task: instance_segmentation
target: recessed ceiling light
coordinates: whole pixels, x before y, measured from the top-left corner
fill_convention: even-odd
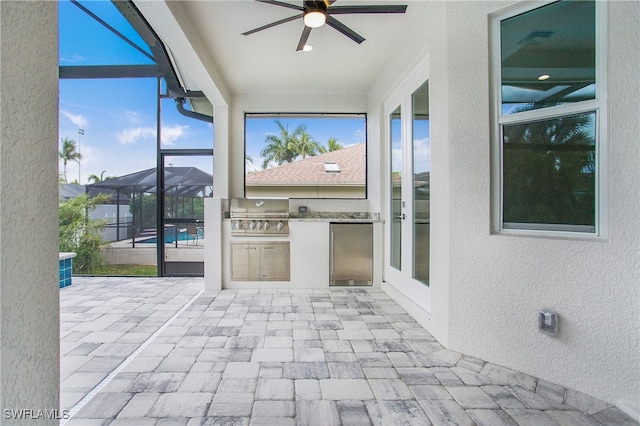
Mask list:
[[[314,49],[314,46],[310,44],[305,44],[302,50],[306,52],[311,51]]]
[[[550,75],[546,74],[545,74],[538,76],[538,80],[542,81],[546,80],[550,78]]]

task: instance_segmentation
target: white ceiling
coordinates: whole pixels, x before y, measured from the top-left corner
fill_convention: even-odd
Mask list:
[[[374,14],[342,15],[335,17],[367,40],[359,45],[334,29],[326,25],[312,30],[308,42],[316,47],[312,52],[295,51],[304,26],[301,18],[246,36],[244,32],[299,13],[293,9],[247,0],[228,1],[189,1],[184,3],[188,13],[222,77],[232,93],[367,93],[399,46],[418,22],[427,5],[427,1],[377,0],[338,0],[335,5],[392,4],[408,4],[406,14]],[[283,1],[302,6],[302,0]]]

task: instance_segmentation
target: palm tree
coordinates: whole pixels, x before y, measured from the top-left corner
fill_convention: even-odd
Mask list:
[[[82,158],[81,154],[76,151],[76,142],[66,137],[62,139],[62,148],[59,155],[63,162],[63,179],[65,183],[67,180],[66,169],[68,161],[75,161],[79,163]]]
[[[252,166],[254,169],[255,172],[255,168],[253,164],[253,157],[252,157],[249,155],[245,154],[245,168],[246,170],[247,166]]]
[[[261,152],[260,154],[263,158],[262,168],[266,169],[271,162],[275,162],[276,164],[280,165],[286,162],[291,162],[296,157],[296,153],[289,148],[296,145],[291,143],[294,142],[295,136],[291,133],[288,130],[280,121],[276,120],[276,123],[280,129],[280,136],[272,135],[268,135],[265,139],[266,146]]]
[[[104,177],[104,175],[106,172],[106,170],[103,170],[99,176],[92,174],[88,177],[88,181],[92,181],[95,183],[102,182],[106,180],[114,178],[114,176],[110,176]]]
[[[296,154],[296,156],[300,155],[303,159],[309,156],[313,156],[317,155],[320,150],[321,152],[321,145],[314,140],[312,136],[307,133],[305,125],[300,125],[294,133],[294,138],[289,144],[288,148]]]
[[[327,142],[328,150],[330,152],[339,150],[343,148],[343,147],[339,142],[338,144],[338,139],[333,137],[330,137]]]

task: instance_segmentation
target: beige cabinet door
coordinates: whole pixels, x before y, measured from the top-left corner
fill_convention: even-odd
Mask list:
[[[260,249],[260,279],[264,280],[281,281],[288,281],[290,278],[290,263],[289,242],[281,242],[279,243],[262,243]]]
[[[237,281],[241,280],[246,281],[288,281],[290,278],[290,246],[289,242],[267,242],[237,243],[231,243],[231,279]]]
[[[260,259],[259,244],[243,243],[231,243],[231,280],[256,280],[260,279]]]

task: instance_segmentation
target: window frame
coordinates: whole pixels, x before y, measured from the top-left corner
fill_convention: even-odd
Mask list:
[[[559,105],[515,113],[502,114],[501,22],[506,19],[556,3],[557,0],[535,3],[517,4],[489,14],[490,83],[491,127],[491,177],[492,233],[501,234],[540,237],[590,239],[602,240],[608,237],[608,213],[607,209],[608,189],[608,176],[607,77],[608,48],[607,43],[607,2],[595,1],[595,38],[596,60],[595,66],[596,84],[596,94],[595,99],[566,103]],[[503,130],[506,125],[520,124],[590,112],[595,112],[595,153],[596,159],[594,232],[587,232],[577,226],[572,230],[572,225],[511,223],[505,227],[503,215],[504,211],[504,172],[503,167],[504,155]]]
[[[247,120],[251,118],[263,118],[284,119],[291,118],[295,119],[308,118],[334,118],[338,119],[351,118],[360,118],[364,121],[363,134],[363,140],[365,152],[364,163],[365,180],[364,183],[364,194],[360,197],[342,197],[338,196],[326,197],[303,197],[291,196],[285,197],[290,199],[321,200],[351,200],[355,201],[368,200],[369,196],[369,181],[368,134],[368,114],[365,112],[268,112],[251,112],[245,111],[243,121],[243,156],[246,157],[247,153]],[[246,162],[243,168],[243,196],[249,198],[256,198],[256,195],[247,195],[247,183]],[[270,198],[270,196],[263,196],[259,198]]]

